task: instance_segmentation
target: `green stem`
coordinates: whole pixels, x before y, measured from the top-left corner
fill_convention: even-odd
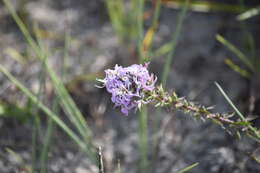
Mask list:
[[[47,172],[46,169],[47,166],[46,163],[48,156],[49,148],[51,141],[53,131],[54,127],[55,127],[52,119],[50,118],[48,118],[48,123],[47,121],[48,126],[47,129],[47,133],[45,137],[45,139],[42,151],[40,157],[40,162],[41,168],[40,173],[45,173]]]
[[[139,139],[139,144],[140,160],[139,171],[140,173],[145,172],[147,172],[148,165],[147,152],[147,139],[148,141],[147,134],[147,110],[145,105],[139,115],[139,122],[138,120],[139,128],[139,133],[138,131]],[[135,2],[138,4],[138,9],[136,18],[137,22],[138,40],[138,59],[140,63],[143,63],[145,59],[145,57],[143,57],[143,52],[142,48],[143,36],[144,29],[143,28],[143,18],[144,4],[144,0],[140,0]]]
[[[144,4],[144,0],[139,0],[138,6],[137,17],[137,22],[138,38],[138,48],[139,58],[139,62],[142,63],[144,61],[145,57],[143,57],[143,55],[142,44],[144,35],[143,31],[144,33],[143,24],[143,20]]]
[[[207,119],[211,120],[230,132],[229,130],[235,130],[235,132],[239,133],[240,131],[252,136],[257,140],[260,140],[260,135],[259,131],[255,128],[251,126],[251,125],[238,110],[220,87],[218,84],[216,84],[219,88],[222,93],[229,103],[240,117],[240,119],[236,119],[230,118],[235,114],[233,113],[214,113],[210,111],[213,107],[206,107],[202,105],[196,104],[184,98],[179,98],[175,92],[171,94],[168,93],[163,90],[162,86],[156,88],[153,92],[149,94],[152,98],[156,104],[155,106],[164,107],[170,107],[170,108],[175,110],[179,110],[187,114],[189,114],[196,118],[199,118],[203,120]]]
[[[172,58],[175,52],[176,45],[177,45],[180,34],[182,27],[183,23],[187,10],[189,2],[189,0],[185,0],[185,3],[178,17],[176,26],[176,30],[177,31],[173,32],[171,46],[171,50],[166,59],[166,61],[163,69],[162,78],[162,85],[165,86],[166,86],[166,84],[169,72],[170,72],[170,68],[172,63]]]
[[[0,71],[6,75],[12,83],[24,93],[33,103],[38,104],[38,107],[48,116],[57,124],[61,127],[60,128],[64,130],[70,138],[71,137],[74,141],[74,142],[78,144],[80,148],[84,150],[84,151],[88,150],[86,151],[90,150],[85,147],[87,147],[85,143],[66,125],[58,116],[47,107],[40,101],[38,100],[36,96],[35,96],[26,88],[13,76],[1,65],[0,66]]]
[[[39,142],[37,137],[38,137],[40,125],[39,117],[36,115],[37,116],[33,116],[33,125],[32,140],[32,172],[36,172],[35,169],[36,169],[37,161],[37,155],[39,147],[38,145],[39,145],[38,141]]]
[[[241,120],[246,121],[247,121],[245,117],[243,115],[233,103],[222,88],[219,84],[215,82],[216,85],[222,94],[230,105],[235,111],[237,114],[241,119]],[[260,140],[260,135],[259,131],[249,124],[248,126],[249,130],[253,132],[255,137],[259,139],[257,140]]]
[[[147,140],[148,142],[147,133],[147,111],[146,107],[143,107],[143,108],[139,115],[139,133],[138,131],[139,137],[139,150],[141,157],[141,159],[139,167],[139,171],[140,173],[147,172],[148,165],[147,152]]]
[[[177,45],[179,36],[182,28],[182,26],[185,16],[186,15],[189,2],[189,0],[185,0],[184,6],[182,8],[179,15],[177,20],[177,24],[175,32],[173,32],[172,39],[170,43],[170,52],[167,57],[165,62],[164,65],[162,76],[162,85],[165,86],[166,86],[168,76],[170,71],[170,67],[172,63],[172,58],[175,52],[175,49]],[[159,143],[157,138],[156,136],[153,140],[152,145],[153,154],[152,158],[153,162],[154,163],[156,163],[157,155],[157,151]],[[160,108],[157,108],[156,111],[156,116],[153,125],[153,130],[154,132],[158,131],[159,125],[159,123],[160,117],[158,116],[162,113],[161,112]],[[153,22],[153,26],[156,26],[159,16],[161,1],[162,0],[157,0],[155,15]],[[154,165],[153,163],[152,165],[152,166]]]
[[[157,29],[159,17],[160,16],[161,2],[163,0],[156,0],[155,10],[152,22],[152,28],[154,31],[154,33],[156,29]],[[149,46],[147,50],[147,55],[149,56],[144,58],[146,58],[150,57],[152,53],[151,51],[152,47],[152,46]],[[153,42],[154,38],[154,34],[152,34],[151,42]],[[152,45],[152,43],[150,44]]]
[[[62,82],[48,64],[44,60],[47,55],[46,53],[42,51],[29,32],[25,25],[16,13],[14,9],[9,0],[2,0],[10,12],[13,18],[17,24],[23,34],[29,45],[33,50],[35,52],[36,56],[40,61],[44,63],[45,69],[50,77],[55,90],[55,92],[58,96],[59,102],[64,110],[64,111],[70,120],[77,129],[84,140],[83,144],[82,142],[79,137],[72,132],[58,117],[46,107],[42,104],[39,104],[39,106],[45,113],[53,118],[54,122],[61,126],[64,131],[75,140],[75,142],[80,145],[84,144],[80,147],[84,148],[86,153],[88,153],[92,160],[96,163],[96,159],[93,152],[91,152],[92,146],[91,142],[92,136],[91,131],[88,126],[86,120],[78,108],[66,89]],[[0,66],[0,70],[8,76],[12,82],[17,84],[20,89],[36,104],[38,101],[33,94],[16,80],[5,68]]]

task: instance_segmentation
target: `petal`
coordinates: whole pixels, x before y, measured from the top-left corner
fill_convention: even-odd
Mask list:
[[[127,116],[128,114],[128,109],[127,109],[123,107],[121,108],[121,112]]]

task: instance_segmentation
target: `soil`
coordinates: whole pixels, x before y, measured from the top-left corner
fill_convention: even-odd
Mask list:
[[[111,68],[116,64],[126,66],[137,62],[137,56],[133,51],[120,42],[113,30],[103,0],[74,0],[24,0],[24,6],[19,5],[19,1],[12,1],[15,5],[18,12],[22,15],[28,26],[32,26],[32,21],[37,22],[44,33],[43,40],[50,50],[49,64],[56,69],[57,73],[61,73],[63,58],[63,52],[65,33],[69,31],[71,35],[71,41],[68,50],[69,55],[67,71],[65,82],[76,103],[80,108],[93,131],[93,139],[96,146],[102,146],[106,173],[116,172],[118,159],[123,173],[137,173],[140,159],[138,148],[138,114],[131,112],[129,116],[124,116],[118,109],[114,109],[108,94],[104,89],[95,88],[96,81],[91,78],[104,73],[104,69]],[[235,20],[236,14],[230,13],[210,12],[204,13],[200,12],[188,11],[174,55],[167,87],[168,91],[175,90],[179,95],[209,106],[214,104],[216,112],[228,112],[232,110],[214,84],[216,80],[225,90],[233,101],[244,112],[248,111],[249,86],[248,81],[230,69],[224,62],[225,58],[230,58],[244,68],[239,60],[214,38],[217,32],[239,47],[243,47],[245,36],[239,22]],[[150,172],[158,173],[175,172],[198,161],[199,165],[191,170],[192,173],[255,173],[260,172],[260,166],[250,156],[260,145],[244,135],[240,140],[211,122],[204,122],[200,120],[196,120],[187,115],[177,112],[173,113],[166,110],[158,111],[148,106],[148,137],[149,151],[148,155]],[[0,53],[1,63],[31,90],[36,92],[39,87],[39,75],[41,64],[37,62],[34,54],[29,50],[21,33],[3,5],[0,5]],[[0,121],[0,173],[29,172],[31,163],[32,137],[32,121],[30,117],[20,119],[5,115]],[[99,171],[67,136],[56,126],[49,155],[47,171],[51,173],[90,173]],[[161,9],[160,24],[155,37],[154,50],[169,41],[176,26],[176,21],[179,11],[165,6]],[[4,76],[0,73],[0,96],[1,102],[16,104],[24,107],[28,99],[12,85]],[[166,55],[153,59],[150,65],[150,70],[160,78]],[[13,48],[26,58],[26,63],[20,63],[13,59],[7,52],[8,48]],[[152,143],[155,136],[159,138],[158,154],[155,160],[152,154]],[[46,105],[51,104],[47,99],[53,99],[53,89],[47,81]],[[257,25],[254,18],[247,29],[257,36]],[[159,118],[160,124],[158,130],[153,130],[154,121]],[[42,117],[42,130],[45,135],[46,119]],[[80,76],[85,76],[88,80],[81,80]],[[149,26],[148,20],[145,24],[146,30]],[[16,153],[8,152],[7,148]],[[260,53],[258,48],[255,53]]]

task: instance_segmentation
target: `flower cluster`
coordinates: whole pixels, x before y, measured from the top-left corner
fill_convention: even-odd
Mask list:
[[[116,65],[113,69],[109,69],[105,70],[106,78],[98,80],[103,83],[102,87],[106,87],[107,91],[113,95],[111,99],[115,106],[121,108],[121,112],[128,116],[129,110],[138,108],[140,106],[149,102],[149,100],[145,99],[145,94],[151,91],[155,88],[155,84],[157,79],[153,74],[150,75],[147,69],[148,63],[141,65],[135,64],[125,68],[121,66]]]
[[[173,108],[173,110],[179,110],[185,113],[192,115],[193,117],[200,118],[203,120],[207,119],[211,120],[219,125],[225,129],[232,134],[233,129],[236,134],[242,131],[260,141],[260,130],[252,126],[250,122],[243,117],[236,119],[232,117],[235,113],[215,113],[211,112],[212,107],[206,107],[202,105],[196,104],[188,100],[183,97],[179,97],[175,92],[171,93],[164,91],[162,85],[156,86],[155,85],[157,78],[152,74],[150,75],[148,71],[148,63],[147,63],[143,65],[135,64],[125,68],[117,65],[112,69],[105,70],[106,76],[104,79],[99,79],[97,80],[103,83],[102,87],[106,88],[108,92],[112,94],[112,98],[111,99],[115,106],[121,108],[121,112],[127,115],[131,109],[138,108],[142,105],[152,102],[155,106]]]

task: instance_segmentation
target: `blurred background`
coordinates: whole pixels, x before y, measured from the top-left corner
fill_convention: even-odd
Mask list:
[[[91,153],[85,146],[101,146],[104,162],[105,172],[140,173],[162,173],[177,172],[186,167],[195,163],[200,163],[187,172],[200,173],[204,172],[217,173],[255,173],[260,172],[259,159],[259,143],[242,134],[238,136],[227,132],[219,126],[211,122],[198,120],[180,112],[174,112],[149,106],[142,113],[132,111],[128,116],[124,116],[119,109],[115,109],[106,90],[95,87],[98,83],[95,78],[103,78],[105,69],[112,68],[117,64],[124,66],[150,61],[149,70],[157,76],[159,82],[169,91],[174,91],[190,100],[209,106],[215,106],[214,112],[232,112],[232,109],[214,84],[216,80],[243,114],[252,120],[254,126],[259,128],[260,100],[260,74],[259,45],[260,1],[234,0],[227,1],[221,0],[0,0],[0,62],[1,66],[0,81],[0,173],[29,173],[33,172],[68,173],[92,173],[99,172],[97,164],[91,160]]]

